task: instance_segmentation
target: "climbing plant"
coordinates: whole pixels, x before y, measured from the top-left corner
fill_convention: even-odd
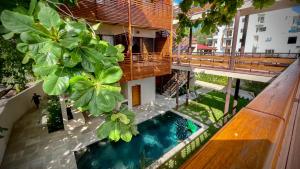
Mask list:
[[[210,34],[216,32],[218,26],[225,25],[229,24],[233,19],[238,9],[243,5],[245,0],[236,0],[232,1],[224,0],[183,0],[179,5],[181,11],[177,17],[179,20],[178,28],[176,29],[177,37],[175,41],[180,42],[183,37],[186,36],[185,31],[186,27],[199,27],[200,25],[202,33]],[[252,2],[252,6],[257,9],[261,9],[270,6],[274,4],[275,0],[254,0],[250,2]],[[188,14],[192,7],[200,7],[206,9],[205,13],[202,13],[202,17],[193,21]],[[300,2],[300,0],[295,0],[296,2]]]
[[[15,48],[16,44],[15,40],[6,40],[2,37],[0,37],[0,47],[1,45],[0,52],[0,83],[13,88],[18,92],[24,89],[25,89],[26,83],[30,80],[31,76],[31,68],[30,64],[24,65],[22,63],[22,53],[21,53]]]
[[[126,108],[119,108],[118,103],[124,100],[119,83],[123,73],[118,63],[124,59],[124,47],[121,45],[112,46],[107,42],[99,39],[94,31],[98,28],[99,24],[91,25],[81,19],[75,19],[71,17],[61,17],[58,12],[49,5],[51,1],[41,1],[31,0],[28,10],[20,12],[5,10],[1,13],[1,21],[7,32],[3,36],[7,39],[14,38],[18,38],[17,49],[24,54],[22,61],[25,65],[32,61],[32,70],[37,78],[43,80],[43,90],[49,95],[66,96],[73,101],[75,106],[82,111],[87,111],[93,116],[97,117],[101,115],[106,115],[106,120],[97,130],[97,134],[100,139],[108,138],[114,141],[123,140],[127,142],[131,140],[132,136],[138,134],[134,121],[134,114]]]

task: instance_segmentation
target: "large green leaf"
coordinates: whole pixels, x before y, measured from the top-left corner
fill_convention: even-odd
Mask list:
[[[33,28],[34,22],[33,17],[21,14],[17,12],[13,12],[8,10],[4,10],[1,15],[1,20],[4,27],[12,31],[17,33],[21,33],[27,31],[31,31],[35,28]]]
[[[39,3],[40,10],[38,14],[38,18],[41,23],[48,28],[56,27],[60,25],[61,21],[59,14],[53,9],[52,8],[45,5],[44,3],[40,2]]]
[[[126,132],[121,134],[121,139],[125,141],[126,142],[130,142],[132,138],[132,133],[129,131]]]
[[[63,60],[64,66],[69,67],[73,67],[77,65],[78,63],[82,61],[81,56],[77,53],[79,52],[73,51],[71,53],[65,52],[63,55]]]
[[[111,121],[105,121],[97,130],[97,137],[101,140],[108,137],[111,130],[115,129],[114,128],[115,123]]]
[[[83,76],[76,76],[70,79],[70,84],[72,92],[70,98],[75,101],[75,104],[73,104],[77,107],[83,107],[88,105],[94,93],[94,86],[90,80]]]
[[[106,90],[101,90],[98,92],[97,99],[96,97],[98,108],[104,112],[110,112],[115,108],[116,104],[116,100],[114,96],[115,95],[112,95],[110,91]]]
[[[25,43],[32,44],[43,42],[47,40],[44,38],[42,38],[37,34],[33,32],[29,32],[30,31],[26,32],[22,32],[20,35],[20,39]]]
[[[111,67],[107,69],[106,69],[102,72],[99,80],[104,84],[110,84],[118,82],[121,78],[123,73],[121,68],[118,66],[114,66],[112,67]]]
[[[39,49],[39,53],[42,53],[41,57],[38,58],[36,62],[39,64],[46,64],[50,65],[53,64],[57,64],[61,55],[61,47],[53,43],[46,43]]]
[[[30,3],[28,13],[28,15],[32,15],[35,9],[37,2],[37,0],[31,0]]]
[[[40,65],[33,65],[33,72],[34,72],[36,76],[47,76],[55,72],[56,72],[56,71],[58,67],[58,65],[49,65],[44,64]]]
[[[23,52],[21,53],[26,53],[28,50],[28,44],[24,43],[18,43],[16,47],[17,47],[18,51]]]
[[[43,90],[49,95],[60,95],[64,93],[68,87],[69,85],[69,78],[65,76],[66,77],[61,77],[54,75],[56,74],[50,74],[44,81],[43,86]]]
[[[78,37],[67,37],[65,38],[60,40],[60,45],[64,47],[69,49],[73,49],[73,48],[77,47],[81,39]]]
[[[118,126],[118,123],[115,123],[112,130],[110,131],[109,136],[110,139],[116,142],[120,140],[120,134],[121,134],[120,130]]]

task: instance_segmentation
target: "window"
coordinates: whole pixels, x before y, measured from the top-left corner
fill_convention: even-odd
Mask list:
[[[288,37],[288,42],[286,43],[291,44],[296,44],[297,40],[297,37]]]
[[[104,40],[108,42],[112,45],[114,45],[114,41],[113,36],[109,35],[102,35],[102,40]]]
[[[266,31],[266,26],[260,25],[256,25],[256,32],[262,32]]]
[[[207,43],[208,46],[213,46],[213,40],[208,40]]]
[[[228,37],[232,36],[232,30],[228,30],[227,32],[227,36],[230,36]]]
[[[257,51],[257,47],[254,47],[253,45],[252,52],[252,53],[256,53]]]
[[[300,16],[293,16],[293,25],[300,25]]]
[[[255,35],[254,38],[255,41],[258,41],[259,40],[259,36],[257,35]]]
[[[239,31],[242,33],[243,33],[244,29],[243,28]]]
[[[265,41],[266,42],[271,42],[272,41],[272,37],[267,37]]]
[[[267,49],[266,51],[265,49],[265,54],[274,54],[274,49]]]
[[[231,40],[226,40],[226,46],[230,46],[231,44]]]
[[[260,23],[264,23],[265,16],[263,15],[259,15],[258,18],[258,22]]]
[[[242,22],[244,23],[245,22],[245,18],[242,18]]]

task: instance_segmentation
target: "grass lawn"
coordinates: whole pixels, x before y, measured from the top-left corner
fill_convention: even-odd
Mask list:
[[[212,83],[225,86],[227,85],[228,79],[227,77],[223,76],[214,75],[202,73],[197,73],[196,76],[196,80],[202,81],[210,83]]]
[[[213,91],[203,95],[199,95],[198,98],[190,102],[188,106],[182,105],[180,106],[178,111],[182,113],[186,114],[199,121],[205,124],[210,125],[210,124],[215,122],[223,116],[224,107],[225,103],[225,99],[226,95],[223,93],[215,91]],[[245,107],[250,101],[246,99],[240,98],[239,97],[237,108],[238,112],[242,107]],[[230,110],[231,110],[233,102],[233,97],[231,97],[231,101]]]

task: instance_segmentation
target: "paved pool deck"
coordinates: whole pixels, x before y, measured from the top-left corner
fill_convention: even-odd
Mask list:
[[[73,151],[80,149],[88,145],[98,141],[94,130],[102,123],[104,118],[100,117],[91,119],[84,125],[77,128],[72,131],[65,131],[63,130],[51,133],[48,133],[46,126],[41,126],[40,121],[42,116],[41,109],[27,113],[15,123],[12,133],[10,137],[2,163],[0,168],[3,169],[77,169],[76,160]],[[134,108],[133,111],[136,112],[136,124],[146,120],[173,108],[176,106],[175,98],[170,98],[160,95],[156,95],[156,100],[154,103],[141,106]],[[199,89],[197,93],[206,93],[210,91],[210,89]],[[185,102],[185,94],[179,98],[179,103],[181,104]],[[194,95],[191,95],[190,99],[194,99]],[[46,107],[45,102],[41,107]]]

